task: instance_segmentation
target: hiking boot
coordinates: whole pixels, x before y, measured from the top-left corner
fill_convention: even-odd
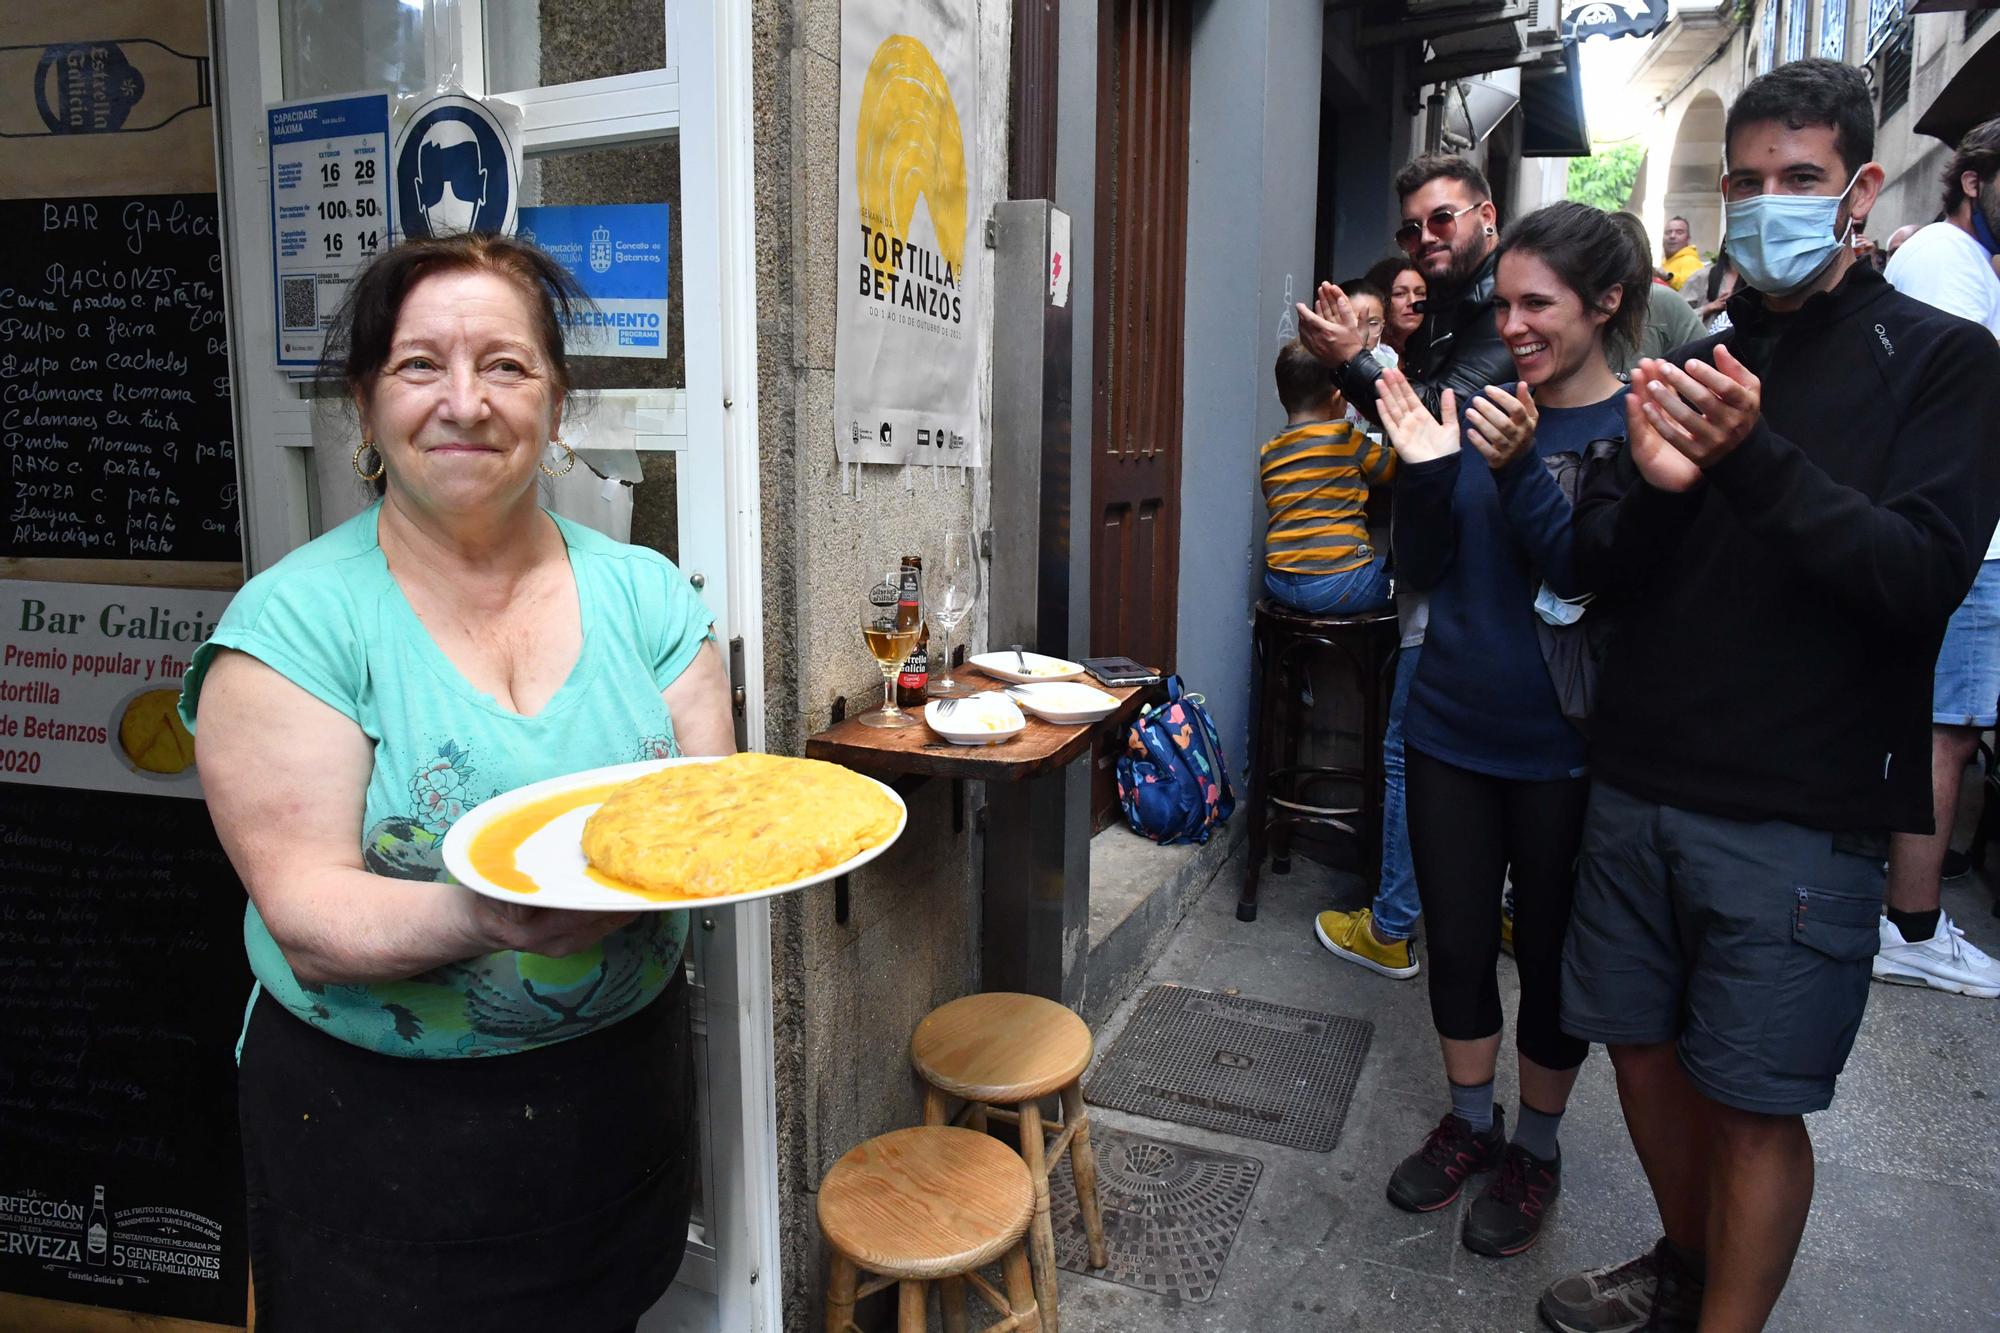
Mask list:
[[[1410,1212],[1430,1212],[1447,1206],[1457,1198],[1466,1179],[1493,1166],[1507,1144],[1501,1107],[1494,1107],[1494,1125],[1484,1134],[1477,1134],[1458,1115],[1448,1112],[1417,1152],[1404,1159],[1392,1173],[1386,1193],[1390,1203]]]
[[[1496,1174],[1468,1210],[1462,1229],[1462,1243],[1472,1252],[1494,1258],[1513,1257],[1532,1247],[1539,1237],[1547,1208],[1560,1191],[1561,1154],[1544,1161],[1512,1142],[1505,1149]]]
[[[1934,934],[1929,940],[1907,941],[1898,927],[1885,916],[1879,921],[1879,948],[1872,965],[1874,979],[1898,984],[1922,986],[1978,998],[2000,998],[2000,963],[1963,938],[1963,932],[1941,911]]]
[[[1407,978],[1417,975],[1419,968],[1411,942],[1407,940],[1384,942],[1377,939],[1372,928],[1372,911],[1368,907],[1352,911],[1322,911],[1315,920],[1315,933],[1322,945],[1337,956],[1383,975],[1396,978]]]
[[[1562,1333],[1637,1333],[1641,1330],[1655,1330],[1661,1333],[1695,1333],[1699,1320],[1704,1286],[1675,1256],[1664,1237],[1648,1253],[1628,1261],[1559,1279],[1545,1290],[1538,1304],[1539,1314],[1548,1327]]]

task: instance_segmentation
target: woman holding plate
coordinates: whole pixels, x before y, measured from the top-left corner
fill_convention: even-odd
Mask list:
[[[244,937],[257,983],[239,1051],[239,1091],[258,1320],[279,1331],[462,1327],[630,1328],[673,1279],[686,1230],[695,1151],[683,912],[589,913],[498,903],[452,883],[440,855],[445,832],[475,803],[529,783],[609,763],[733,751],[727,677],[703,603],[667,559],[563,520],[539,507],[535,478],[552,467],[570,379],[560,330],[583,297],[566,271],[532,245],[486,234],[405,242],[358,276],[328,348],[362,425],[354,466],[380,500],[247,583],[192,661],[182,699],[213,821],[249,895]]]

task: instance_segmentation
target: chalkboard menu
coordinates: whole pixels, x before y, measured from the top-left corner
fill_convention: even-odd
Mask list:
[[[248,1295],[233,1051],[251,982],[241,949],[242,890],[200,806],[178,798],[0,785],[0,1165],[0,1291],[241,1325]]]
[[[0,311],[0,454],[7,458],[6,522],[0,526],[0,557],[239,561],[239,513],[216,197],[210,193],[0,201]]]

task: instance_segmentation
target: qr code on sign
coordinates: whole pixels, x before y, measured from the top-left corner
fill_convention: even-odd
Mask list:
[[[312,330],[318,327],[317,279],[310,276],[281,278],[282,327],[287,330]]]

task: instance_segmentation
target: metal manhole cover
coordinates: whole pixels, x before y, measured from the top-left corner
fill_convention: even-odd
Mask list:
[[[1165,984],[1145,995],[1127,1026],[1086,1086],[1086,1100],[1098,1105],[1311,1151],[1330,1151],[1337,1145],[1373,1032],[1367,1021]]]
[[[1092,1124],[1091,1131],[1109,1263],[1105,1269],[1089,1269],[1087,1243],[1067,1153],[1051,1177],[1051,1213],[1059,1268],[1195,1303],[1207,1302],[1220,1278],[1263,1168],[1257,1159],[1215,1152]]]

